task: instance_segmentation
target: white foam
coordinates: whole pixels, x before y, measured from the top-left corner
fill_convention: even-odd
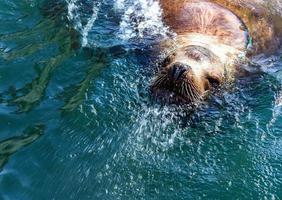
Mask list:
[[[74,28],[78,31],[79,31],[82,37],[82,47],[88,46],[89,45],[88,40],[88,35],[90,31],[91,31],[94,24],[97,19],[98,14],[101,3],[99,2],[93,2],[92,13],[92,14],[87,20],[87,21],[86,25],[83,26],[81,18],[79,2],[78,0],[66,0],[68,5],[67,10],[68,8],[68,16],[67,16],[69,20],[70,21],[74,24]]]
[[[268,128],[269,127],[273,126],[274,123],[275,125],[275,123],[279,118],[280,116],[281,118],[282,110],[282,89],[275,98],[275,101],[274,106],[272,112],[272,117],[268,124]]]
[[[124,9],[125,7],[125,0],[116,0],[114,5],[115,9],[120,10]]]
[[[90,32],[97,18],[99,10],[101,4],[99,3],[93,5],[92,12],[93,12],[91,17],[89,18],[87,23],[85,27],[83,28],[82,33],[82,46],[84,47],[88,45],[88,38],[89,30]]]
[[[261,66],[261,70],[266,73],[274,77],[281,85],[282,88],[282,68],[281,57],[279,56],[274,55],[272,56],[267,56],[262,54],[257,56],[252,61],[260,66]],[[282,113],[282,90],[275,96],[275,100],[272,113],[272,118],[268,124],[269,128],[270,127],[281,117]],[[281,52],[278,53],[281,54]]]
[[[116,34],[117,38],[123,41],[127,41],[134,38],[139,41],[144,41],[144,39],[149,39],[158,37],[161,38],[165,37],[169,34],[169,30],[167,26],[163,24],[162,17],[162,10],[160,5],[158,1],[154,0],[115,0],[113,3],[113,7],[116,12],[121,15],[121,17],[118,29],[119,30]],[[89,45],[88,38],[89,33],[92,30],[98,15],[103,0],[97,1],[93,1],[92,13],[89,18],[85,15],[83,7],[86,3],[81,0],[66,0],[67,4],[68,16],[69,21],[73,23],[74,28],[81,34],[82,40],[81,42],[83,47]],[[90,7],[92,4],[90,1]]]
[[[118,36],[122,39],[127,40],[134,38],[142,39],[146,36],[161,36],[165,37],[168,33],[168,28],[164,24],[162,20],[162,11],[158,1],[150,0],[116,0],[116,7],[124,9],[122,19],[120,24],[120,28]]]
[[[69,21],[73,22],[75,27],[73,27],[77,30],[79,30],[83,27],[82,26],[79,13],[78,11],[78,7],[77,4],[78,0],[67,0],[68,7],[67,8],[68,12],[68,16],[67,16],[69,20]]]

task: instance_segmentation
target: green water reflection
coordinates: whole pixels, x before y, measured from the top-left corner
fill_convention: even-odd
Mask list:
[[[115,35],[119,30],[122,10],[116,10],[114,1],[103,1],[96,21],[88,36],[91,46],[81,48],[81,33],[73,28],[74,24],[68,18],[67,1],[39,1],[5,0],[0,3],[0,52],[0,199],[151,199],[282,199],[282,126],[281,107],[279,99],[281,84],[277,77],[267,73],[256,73],[246,77],[239,78],[230,90],[218,92],[194,112],[183,107],[161,106],[151,101],[148,90],[155,66],[151,62],[152,50],[139,41],[124,41]],[[81,18],[88,18],[92,11],[92,1],[78,1],[82,11]],[[281,61],[273,64],[277,71],[281,72]],[[87,24],[82,19],[82,25]]]
[[[27,128],[24,132],[22,136],[17,136],[1,141],[0,142],[0,171],[8,161],[11,155],[12,155],[18,151],[22,148],[30,144],[36,140],[43,134],[44,130],[44,126],[42,125],[38,125],[36,126]]]

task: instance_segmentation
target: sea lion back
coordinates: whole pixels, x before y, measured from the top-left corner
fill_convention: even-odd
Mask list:
[[[220,40],[225,44],[230,45],[239,49],[243,49],[246,47],[247,39],[247,33],[244,25],[237,16],[230,11],[214,3],[203,1],[193,1],[177,0],[171,4],[167,1],[161,0],[164,12],[164,20],[171,29],[179,35],[183,35],[189,33],[198,33],[217,37]]]

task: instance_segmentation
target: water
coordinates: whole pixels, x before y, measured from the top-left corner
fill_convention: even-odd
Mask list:
[[[161,11],[157,2],[150,0],[105,0],[93,1],[71,0],[52,1],[36,0],[25,1],[19,0],[2,0],[0,4],[0,144],[0,199],[282,199],[282,93],[281,89],[282,77],[281,59],[278,54],[270,57],[259,56],[254,60],[262,66],[263,71],[239,79],[231,86],[211,96],[210,100],[202,105],[195,111],[185,107],[161,106],[152,102],[148,94],[148,87],[153,75],[156,61],[159,55],[153,54],[154,44],[173,33],[161,22]],[[275,6],[272,12],[280,12]]]

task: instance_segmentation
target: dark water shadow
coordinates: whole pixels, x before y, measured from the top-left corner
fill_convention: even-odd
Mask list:
[[[12,86],[8,91],[1,95],[4,102],[9,105],[18,107],[18,112],[30,112],[34,107],[40,103],[44,96],[45,91],[54,72],[63,62],[73,55],[79,46],[79,34],[70,26],[66,26],[66,18],[60,17],[66,15],[65,6],[63,3],[57,4],[53,7],[51,3],[40,8],[45,19],[41,21],[32,29],[6,35],[0,35],[0,40],[11,41],[16,40],[21,42],[28,40],[32,40],[39,35],[43,39],[37,42],[34,41],[28,45],[18,48],[4,57],[7,60],[13,60],[25,56],[29,56],[35,54],[39,51],[53,44],[56,47],[53,52],[57,52],[56,55],[39,62],[35,67],[38,74],[31,82],[18,89]],[[50,34],[50,30],[52,30],[53,34]],[[46,66],[41,67],[42,65]]]
[[[84,78],[78,83],[70,86],[64,90],[63,94],[59,95],[62,96],[69,96],[68,93],[74,94],[74,95],[66,99],[64,105],[61,109],[64,113],[69,112],[74,110],[79,107],[78,106],[82,104],[85,99],[85,95],[90,86],[93,79],[103,72],[104,69],[108,67],[113,60],[126,55],[127,51],[121,46],[112,46],[114,47],[106,48],[83,48],[81,53],[86,59],[90,59],[91,64],[88,69]]]
[[[45,66],[41,72],[31,83],[27,84],[22,88],[18,90],[14,91],[14,95],[15,97],[9,101],[10,106],[11,105],[15,105],[19,108],[18,112],[26,112],[30,111],[37,105],[38,105],[44,96],[45,91],[48,85],[54,71],[59,65],[63,63],[68,56],[69,55],[59,55],[49,60],[47,65]],[[18,92],[18,94],[22,92],[23,91],[27,91],[24,95],[20,96],[15,96]]]
[[[23,131],[23,135],[19,136],[11,137],[11,138],[0,141],[0,171],[1,171],[12,155],[24,147],[29,145],[35,141],[40,137],[43,135],[45,127],[44,125],[36,125],[27,128]]]

